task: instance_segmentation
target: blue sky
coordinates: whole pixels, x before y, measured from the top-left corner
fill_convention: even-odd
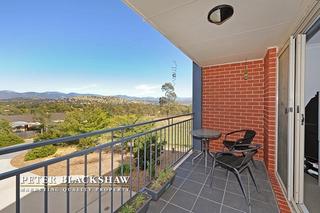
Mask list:
[[[119,0],[30,0],[26,1],[16,0],[0,0],[0,90],[12,90],[20,92],[29,91],[53,91],[87,93],[93,93],[105,95],[113,95],[122,94],[136,96],[158,96],[162,94],[160,88],[163,83],[171,80],[173,61],[177,63],[177,69],[176,92],[179,97],[191,97],[192,61],[134,12]]]

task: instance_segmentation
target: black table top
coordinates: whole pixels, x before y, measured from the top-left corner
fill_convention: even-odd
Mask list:
[[[193,138],[194,137],[202,139],[216,139],[220,138],[221,134],[222,133],[216,130],[207,129],[201,128],[202,129],[197,129],[192,131]]]

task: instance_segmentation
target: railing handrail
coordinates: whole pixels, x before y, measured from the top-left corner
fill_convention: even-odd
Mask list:
[[[188,114],[184,114],[167,117],[149,121],[123,126],[122,126],[100,130],[92,131],[93,132],[84,133],[73,136],[68,136],[59,138],[40,141],[35,143],[26,144],[22,144],[1,148],[0,149],[0,155],[2,155],[30,149],[47,145],[51,145],[61,143],[70,143],[76,140],[83,138],[99,135],[127,129],[150,124],[172,119],[193,115],[193,113],[186,113]]]
[[[43,167],[73,158],[85,155],[93,152],[99,150],[105,149],[112,146],[119,144],[121,144],[139,137],[149,134],[153,133],[171,126],[176,125],[192,120],[194,118],[190,118],[185,120],[170,124],[164,126],[149,130],[145,132],[139,133],[126,137],[124,137],[116,141],[112,141],[98,145],[93,147],[78,151],[59,157],[36,163],[20,168],[9,171],[8,172],[0,173],[0,180],[2,180],[31,171],[36,169],[43,168]],[[192,116],[192,113],[188,114]]]

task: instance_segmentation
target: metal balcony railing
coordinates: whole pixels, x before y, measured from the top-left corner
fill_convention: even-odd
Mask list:
[[[159,172],[165,168],[172,167],[192,149],[192,138],[190,134],[193,122],[193,113],[186,114],[159,119],[131,125],[90,132],[78,135],[42,141],[30,144],[25,144],[2,148],[0,150],[0,155],[8,154],[31,149],[48,145],[57,145],[63,143],[70,144],[81,139],[96,136],[108,135],[105,143],[101,143],[93,147],[78,151],[72,153],[31,164],[20,168],[5,172],[0,174],[0,181],[10,178],[15,178],[15,211],[18,213],[21,211],[21,175],[36,170],[43,169],[43,175],[48,178],[50,166],[57,163],[66,162],[66,177],[70,176],[71,160],[79,157],[83,158],[83,175],[88,176],[88,156],[92,153],[97,153],[98,159],[97,176],[107,176],[115,177],[115,169],[118,169],[120,163],[121,176],[124,176],[124,163],[129,164],[129,177],[128,191],[130,199],[136,191],[138,191],[148,184]],[[43,183],[43,212],[47,213],[49,211],[50,193],[48,183]],[[103,175],[103,168],[102,156],[107,150],[110,155],[110,171]],[[65,213],[73,212],[70,205],[71,199],[71,195],[69,191],[70,183],[66,183],[65,203],[66,202]],[[114,212],[118,206],[114,206],[114,185],[112,181],[111,185],[109,204],[111,212]],[[99,212],[105,211],[102,206],[102,203],[107,201],[102,200],[103,191],[99,190],[97,194],[97,203]],[[84,189],[82,212],[88,212],[88,193]],[[125,191],[121,190],[120,203],[123,204],[128,198],[123,195]],[[115,154],[121,156],[120,162],[117,166],[114,158]],[[144,129],[145,126],[149,126],[148,131],[138,129]],[[86,190],[88,184],[83,184]],[[99,189],[104,186],[98,185]]]

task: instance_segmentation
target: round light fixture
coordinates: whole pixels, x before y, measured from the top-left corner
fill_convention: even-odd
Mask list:
[[[220,25],[230,18],[233,15],[234,11],[233,7],[229,5],[219,5],[210,10],[207,17],[208,21],[215,24]]]

